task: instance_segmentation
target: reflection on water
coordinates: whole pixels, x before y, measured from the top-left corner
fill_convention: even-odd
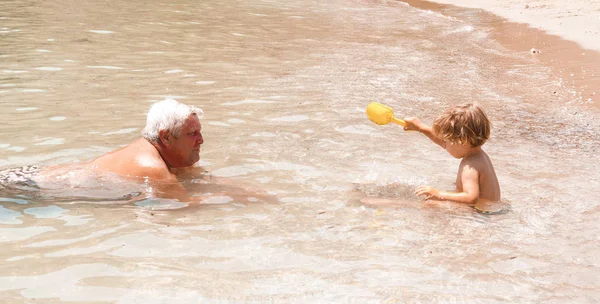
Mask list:
[[[191,179],[183,183],[191,194],[204,198],[201,204],[146,198],[144,185],[113,184],[81,179],[82,187],[63,187],[42,198],[24,192],[0,197],[0,241],[5,248],[0,255],[0,298],[5,302],[41,301],[182,302],[236,301],[281,302],[588,302],[599,297],[598,197],[593,195],[600,186],[597,154],[599,131],[596,115],[581,108],[571,88],[528,54],[510,52],[489,37],[490,27],[472,22],[478,14],[467,10],[470,22],[411,7],[397,1],[193,1],[181,0],[168,2],[118,1],[93,2],[8,0],[2,3],[0,34],[0,119],[0,168],[85,162],[137,139],[151,102],[171,97],[204,108],[203,131],[205,138],[200,165],[210,171],[215,180]],[[429,184],[452,190],[459,162],[420,135],[396,127],[373,125],[363,111],[370,100],[389,104],[398,116],[418,116],[428,124],[449,105],[466,101],[482,102],[493,123],[492,137],[484,147],[494,163],[505,198],[512,205],[512,212],[487,216],[469,207],[421,202],[412,193],[417,185]],[[364,198],[391,198],[402,203],[394,206],[378,206],[361,203]]]

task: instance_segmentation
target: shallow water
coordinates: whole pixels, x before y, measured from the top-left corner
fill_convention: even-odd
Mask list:
[[[414,8],[397,1],[232,1],[104,1],[100,2],[4,0],[0,27],[0,169],[30,164],[47,165],[89,160],[137,139],[150,103],[168,97],[204,108],[202,166],[231,183],[226,187],[192,180],[185,186],[206,198],[208,205],[192,206],[168,200],[125,201],[82,199],[77,191],[71,200],[38,200],[25,197],[0,197],[0,240],[5,248],[0,255],[0,298],[5,302],[107,301],[112,302],[345,302],[594,302],[600,298],[598,229],[600,176],[597,116],[565,81],[557,77],[532,54],[511,51],[489,37],[493,29],[473,22],[478,11],[465,11],[471,21]],[[424,137],[393,126],[377,126],[368,121],[363,111],[370,100],[392,105],[398,116],[417,116],[429,123],[449,105],[472,100],[483,104],[494,124],[492,137],[484,147],[494,162],[505,200],[511,203],[511,213],[488,217],[460,206],[424,204],[409,193],[420,183],[451,190],[459,162]],[[398,205],[381,207],[360,204],[361,197],[396,197]],[[272,200],[235,196],[247,188],[268,193]]]

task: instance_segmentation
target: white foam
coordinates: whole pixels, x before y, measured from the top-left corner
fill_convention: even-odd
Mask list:
[[[109,132],[103,134],[101,134],[106,136],[109,135],[122,134],[126,134],[131,133],[139,129],[137,128],[125,128],[117,131]]]
[[[50,117],[49,120],[54,121],[62,121],[66,119],[66,117],[62,116],[56,116],[54,117]]]
[[[169,74],[180,73],[184,71],[179,69],[175,69],[173,70],[169,70],[164,73]]]
[[[464,25],[466,26],[463,26],[448,32],[447,34],[464,33],[468,32],[472,32],[474,30],[473,26],[468,25]]]
[[[0,144],[0,148],[6,148],[10,147],[10,144]]]
[[[272,118],[271,121],[294,122],[304,121],[309,119],[309,117],[305,115],[293,115],[291,116],[285,116],[277,118]]]
[[[213,196],[204,199],[200,202],[203,204],[226,204],[234,200],[231,197],[227,196]]]
[[[107,69],[118,70],[123,69],[122,67],[112,66],[87,66],[87,68],[98,69]]]
[[[34,255],[30,255],[28,256],[16,256],[6,259],[7,262],[9,262],[23,260],[23,259],[35,257]]]
[[[17,108],[16,111],[30,111],[37,110],[37,107],[24,107],[20,108]]]
[[[238,36],[246,36],[244,34],[238,33],[231,33],[231,35]]]
[[[46,90],[40,89],[22,89],[21,91],[23,92],[30,93],[45,92],[46,92]]]
[[[17,146],[12,146],[6,149],[9,150],[17,152],[21,152],[27,149],[25,147]]]
[[[235,118],[231,118],[230,120],[229,118],[227,122],[236,124],[240,124],[245,122],[244,120]]]
[[[436,98],[435,97],[425,96],[420,96],[413,99],[416,100],[420,102],[430,102],[435,101]]]
[[[64,144],[65,140],[64,138],[48,138],[48,139],[42,142],[35,144],[36,145],[59,145]]]
[[[213,84],[217,81],[197,81],[196,84],[203,85],[208,85]]]
[[[230,102],[223,103],[222,105],[231,106],[237,105],[254,104],[269,104],[276,103],[275,101],[265,100],[264,100],[249,99],[245,100]]]
[[[3,70],[3,73],[12,74],[28,73],[26,72],[28,71],[20,70],[5,70],[7,69]]]
[[[149,97],[157,97],[163,99],[185,99],[186,97],[187,96],[177,95],[149,95]]]
[[[270,182],[274,179],[273,178],[267,177],[260,177],[255,179],[257,180],[257,181],[263,184],[269,183]]]
[[[210,125],[221,126],[225,127],[229,127],[232,125],[223,122],[215,121],[211,121],[207,123]]]
[[[63,69],[59,67],[37,67],[39,68],[35,68],[35,70],[46,71],[59,71]]]
[[[111,34],[115,33],[113,31],[105,30],[89,30],[87,31],[91,33],[102,34]]]
[[[35,51],[39,52],[46,53],[52,52],[50,50],[42,49],[38,49]]]
[[[260,133],[255,133],[250,136],[254,137],[276,137],[277,135],[273,133],[267,132],[258,132]]]

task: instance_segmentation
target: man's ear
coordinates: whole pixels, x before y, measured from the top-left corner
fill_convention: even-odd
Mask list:
[[[172,139],[172,136],[169,131],[168,131],[163,130],[159,131],[159,139],[162,144],[166,146],[168,146],[170,143]]]

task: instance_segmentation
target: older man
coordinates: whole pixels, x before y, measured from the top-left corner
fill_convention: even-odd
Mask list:
[[[110,172],[129,177],[140,177],[155,181],[177,181],[173,169],[190,167],[200,160],[200,147],[203,143],[203,138],[201,132],[201,126],[198,116],[202,111],[197,108],[188,106],[171,99],[167,99],[154,104],[148,112],[146,125],[142,132],[143,137],[125,147],[102,156],[94,160],[90,164],[94,170]]]
[[[142,137],[127,146],[102,156],[88,163],[55,166],[44,168],[36,166],[30,166],[0,171],[0,190],[22,190],[43,189],[47,184],[49,188],[57,188],[56,184],[61,184],[65,187],[81,188],[81,180],[90,180],[89,176],[100,177],[117,175],[129,181],[143,181],[164,196],[185,200],[189,198],[175,175],[177,169],[190,168],[200,159],[200,147],[203,143],[203,138],[201,132],[201,125],[198,115],[203,111],[171,99],[167,99],[156,103],[151,107],[147,115],[147,123],[142,132]]]

